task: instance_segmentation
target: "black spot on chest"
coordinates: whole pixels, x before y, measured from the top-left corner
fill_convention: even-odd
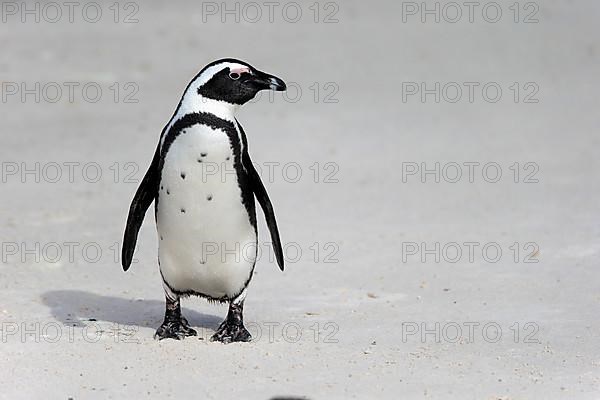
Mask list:
[[[236,174],[237,182],[241,191],[241,200],[248,213],[251,224],[256,228],[256,216],[254,196],[249,176],[243,166],[242,161],[242,144],[247,147],[245,135],[242,129],[239,135],[235,123],[220,118],[212,114],[206,113],[191,113],[185,115],[177,120],[167,132],[163,132],[164,140],[160,153],[159,170],[163,171],[166,155],[176,138],[187,129],[198,124],[207,126],[215,130],[221,130],[227,134],[232,154],[225,159],[229,161],[233,156],[233,164]],[[202,163],[202,159],[209,154],[206,152],[201,152],[197,162]],[[180,176],[184,181],[187,175],[190,171],[185,172],[181,171]],[[207,201],[212,201],[212,194],[209,199],[207,195]],[[185,213],[183,207],[180,212]],[[171,193],[167,188],[167,194]],[[240,141],[240,134],[242,138]]]

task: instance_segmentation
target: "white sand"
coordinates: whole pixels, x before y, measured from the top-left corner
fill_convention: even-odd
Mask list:
[[[2,105],[0,157],[5,175],[14,165],[45,168],[40,184],[32,174],[3,177],[0,237],[2,241],[0,398],[155,398],[266,399],[278,395],[325,398],[544,399],[597,399],[600,391],[599,203],[598,112],[599,30],[600,2],[541,1],[537,24],[514,24],[509,1],[502,2],[503,19],[495,24],[486,23],[478,12],[474,23],[420,23],[416,15],[402,23],[402,2],[390,1],[369,3],[352,0],[339,3],[338,24],[315,23],[307,1],[301,22],[288,24],[276,11],[274,23],[220,22],[219,16],[209,16],[203,24],[201,2],[142,2],[135,24],[115,24],[108,3],[103,5],[104,17],[98,24],[87,23],[76,13],[75,23],[20,22],[15,16],[0,24],[0,75],[5,83],[97,82],[104,92],[98,103],[85,102],[77,89],[73,103],[64,98],[55,103],[11,96]],[[223,345],[207,341],[227,310],[196,298],[184,301],[184,313],[201,336],[183,341],[155,341],[152,337],[163,316],[163,296],[156,260],[156,233],[150,212],[140,236],[136,265],[125,275],[114,255],[136,185],[125,181],[128,161],[141,166],[133,176],[139,180],[150,161],[162,126],[169,118],[187,82],[207,61],[226,56],[241,58],[302,88],[302,99],[292,104],[277,94],[271,104],[266,96],[240,113],[255,163],[280,162],[272,181],[265,179],[291,259],[299,247],[303,254],[281,274],[268,256],[261,259],[246,302],[245,320],[256,339],[253,343]],[[416,95],[402,102],[402,82],[458,82],[497,82],[504,92],[499,103],[486,102],[477,89],[474,101],[420,103]],[[403,182],[403,163],[499,163],[503,173],[500,183],[486,183],[479,168],[472,184],[465,175],[457,184],[410,176]],[[453,264],[451,247],[438,264],[432,255],[403,255],[415,243],[436,244],[460,243],[464,255]],[[125,83],[136,82],[138,104],[114,103],[110,86],[119,81],[121,101],[128,92]],[[504,253],[498,263],[486,262],[480,251],[485,243],[497,243]],[[82,178],[82,165],[98,162],[103,176],[96,184]],[[523,104],[526,82],[536,82],[538,104]],[[523,183],[526,162],[536,163],[538,183]],[[327,81],[338,85],[337,103],[324,103]],[[536,264],[522,261],[535,247],[523,248],[529,241],[537,244]],[[295,161],[303,170],[297,183],[292,163],[283,179],[282,166]],[[56,184],[48,182],[55,174],[52,163],[60,163],[63,176]],[[79,162],[71,184],[64,162]],[[463,242],[480,242],[470,261]],[[514,103],[510,85],[520,82],[520,102]],[[513,183],[513,163],[520,162],[519,183]],[[326,175],[337,168],[336,183],[324,183]],[[261,241],[269,240],[261,215]],[[516,241],[520,250],[516,263],[511,247]],[[78,243],[70,260],[69,242]],[[314,102],[314,82],[322,88]],[[41,256],[26,252],[39,245]],[[492,343],[498,327],[503,337]],[[422,327],[433,331],[421,339]],[[94,177],[93,163],[85,177]],[[103,255],[94,263],[98,246]],[[457,325],[463,336],[455,341]],[[315,184],[314,163],[320,172]]]

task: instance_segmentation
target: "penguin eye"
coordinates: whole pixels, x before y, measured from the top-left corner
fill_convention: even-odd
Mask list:
[[[241,75],[239,73],[235,72],[231,72],[230,71],[229,76],[232,80],[237,80],[239,79]]]

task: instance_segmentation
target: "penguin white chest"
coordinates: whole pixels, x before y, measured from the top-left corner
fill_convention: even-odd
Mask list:
[[[170,145],[164,157],[157,207],[157,228],[159,236],[159,262],[163,278],[170,287],[179,292],[195,292],[215,298],[232,297],[240,293],[248,282],[256,260],[257,242],[255,227],[251,224],[249,214],[242,200],[242,191],[238,183],[235,162],[242,162],[235,159],[230,140],[224,131],[199,124],[183,129]]]

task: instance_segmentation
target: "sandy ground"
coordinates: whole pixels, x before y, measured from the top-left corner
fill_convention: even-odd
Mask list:
[[[5,8],[0,26],[2,111],[0,238],[2,242],[0,397],[10,399],[224,398],[266,399],[278,396],[325,398],[540,399],[600,399],[600,273],[598,94],[600,3],[594,1],[519,3],[518,17],[508,1],[498,3],[503,12],[499,21],[491,24],[495,11],[482,2],[470,21],[467,7],[458,23],[450,23],[456,12],[440,3],[440,22],[398,1],[358,2],[325,3],[298,3],[303,17],[294,24],[295,11],[281,2],[272,15],[261,2],[262,17],[257,23],[255,11],[239,5],[240,23],[231,14],[223,24],[219,2],[145,2],[132,6],[120,2],[118,16],[107,1],[99,23],[76,7],[71,23],[65,7],[61,21],[49,22],[57,14],[40,2],[40,23]],[[163,316],[163,294],[156,262],[157,240],[152,217],[143,225],[134,267],[124,274],[117,256],[129,201],[153,154],[158,136],[190,78],[207,62],[226,56],[241,58],[294,84],[287,95],[264,96],[238,115],[249,136],[251,152],[262,173],[274,204],[289,261],[284,274],[277,270],[266,244],[247,298],[245,319],[255,339],[252,343],[224,345],[208,341],[227,309],[195,298],[184,301],[184,313],[199,332],[198,338],[156,342],[152,337]],[[433,89],[440,82],[439,94],[409,94],[417,88]],[[263,223],[260,227],[262,244],[269,240]],[[66,87],[76,82],[71,100]],[[97,86],[103,94],[93,103]],[[498,87],[503,97],[493,102]],[[468,84],[475,88],[469,102]]]

